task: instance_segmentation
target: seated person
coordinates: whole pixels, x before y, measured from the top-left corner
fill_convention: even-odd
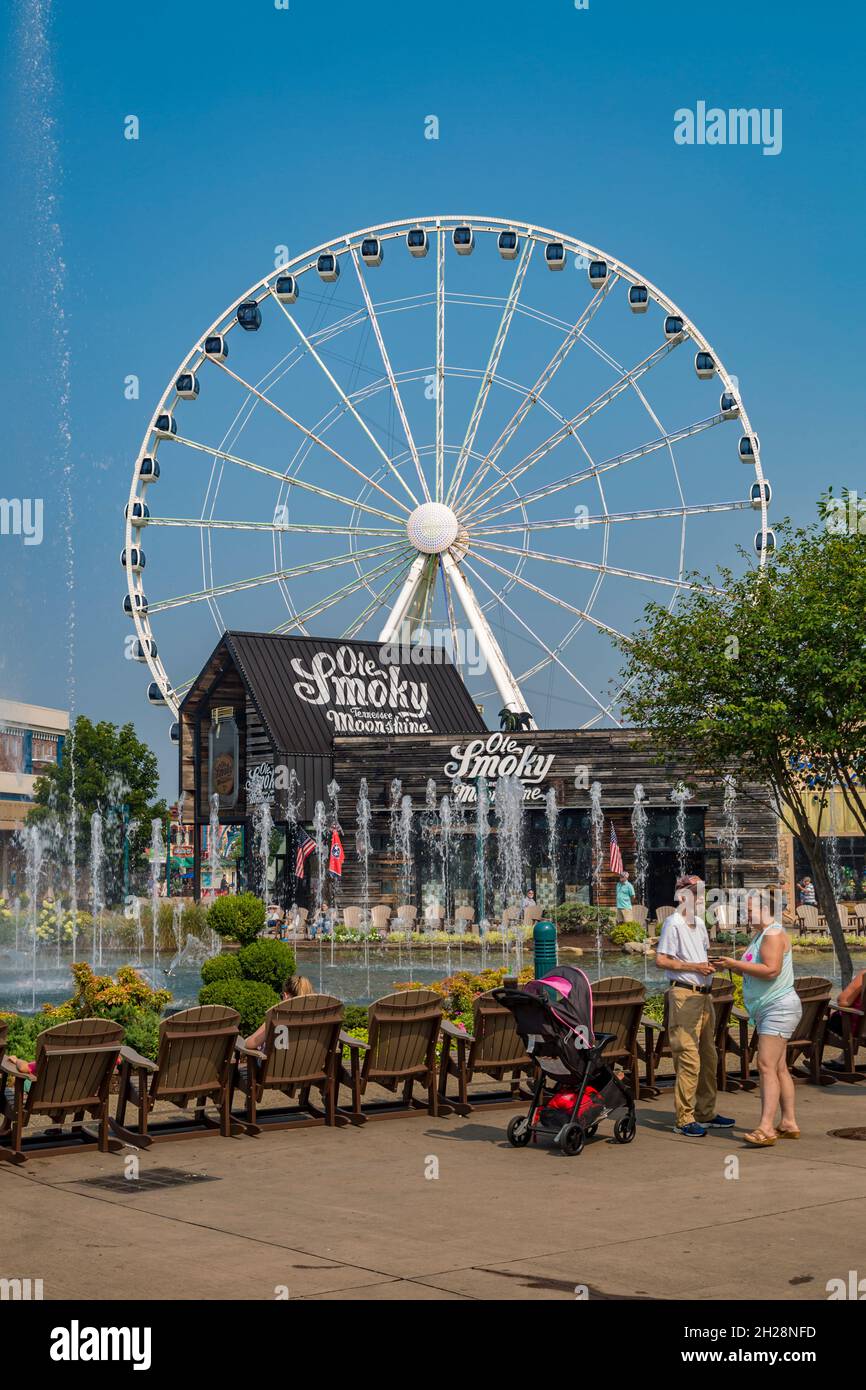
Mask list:
[[[286,980],[282,992],[282,1001],[286,1001],[303,996],[311,995],[316,992],[311,982],[305,976],[294,975]],[[245,1047],[252,1049],[261,1049],[265,1040],[267,1029],[267,1023],[265,1020],[255,1032],[245,1039]]]
[[[12,1054],[6,1054],[6,1060],[11,1064],[16,1067],[19,1073],[26,1075],[36,1075],[36,1062],[23,1060]]]
[[[847,986],[841,990],[835,1002],[837,1007],[831,1007],[827,1022],[827,1029],[840,1037],[844,1036],[843,1031],[843,1015],[839,1012],[839,1008],[863,1008],[864,983],[866,979],[866,969],[858,972]],[[841,1059],[831,1059],[821,1063],[827,1069],[844,1071],[845,1065]]]

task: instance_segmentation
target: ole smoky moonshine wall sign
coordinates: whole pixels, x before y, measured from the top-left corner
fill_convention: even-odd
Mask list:
[[[360,734],[379,735],[432,733],[436,731],[431,714],[431,684],[421,669],[383,662],[355,646],[344,644],[333,650],[317,650],[310,658],[294,657],[291,664],[295,679],[292,686],[294,697],[307,704],[322,707],[335,735]]]

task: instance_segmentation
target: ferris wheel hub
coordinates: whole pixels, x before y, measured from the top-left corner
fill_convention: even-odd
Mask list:
[[[417,506],[409,516],[406,525],[407,534],[411,543],[419,552],[429,555],[440,554],[448,550],[457,538],[460,530],[458,519],[450,507],[440,502],[430,501]]]

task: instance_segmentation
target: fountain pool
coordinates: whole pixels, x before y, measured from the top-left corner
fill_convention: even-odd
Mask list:
[[[434,947],[416,948],[410,970],[405,945],[401,957],[393,947],[385,948],[371,941],[366,959],[363,946],[337,948],[332,963],[329,943],[310,941],[296,947],[297,969],[311,980],[315,988],[351,1003],[366,1004],[410,980],[423,984],[443,978],[458,968],[455,950],[437,942]],[[0,1012],[31,1012],[32,964],[30,952],[0,947]],[[152,961],[136,967],[153,987],[170,989],[173,1009],[195,1004],[201,984],[199,960],[183,960],[157,965],[155,974]],[[58,965],[53,954],[40,959],[35,999],[37,1009],[44,1003],[58,1004],[73,993],[68,956]],[[606,953],[601,961],[601,976],[630,975],[645,982],[648,994],[661,992],[667,983],[650,958],[644,980],[644,958],[639,955]],[[794,967],[796,976],[821,975],[839,984],[838,970],[832,952],[824,951],[795,952]],[[111,973],[130,962],[130,951],[104,948],[102,972]],[[563,956],[563,963],[575,963],[593,980],[599,978],[599,967],[593,951],[578,958]],[[482,967],[480,952],[465,950],[462,968],[477,973]],[[487,963],[493,968],[503,965],[502,947],[491,947]],[[866,967],[866,946],[854,955],[854,971]],[[510,969],[515,969],[512,950]]]

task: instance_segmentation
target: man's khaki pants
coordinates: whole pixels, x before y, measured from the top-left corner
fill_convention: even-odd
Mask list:
[[[627,908],[616,908],[616,923],[633,922],[633,912],[631,907]]]
[[[711,996],[673,985],[669,991],[668,1016],[669,1036],[676,1076],[675,1095],[676,1122],[679,1127],[695,1122],[706,1125],[716,1114],[716,1090],[717,1054],[714,1040],[715,1014]]]

